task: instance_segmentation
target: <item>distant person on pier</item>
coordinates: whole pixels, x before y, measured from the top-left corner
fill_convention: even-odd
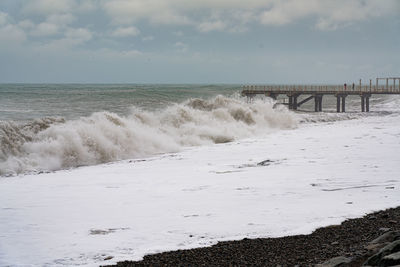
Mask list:
[[[353,92],[354,91],[355,85],[353,82],[352,87]]]
[[[344,83],[344,90],[348,89],[347,88],[347,84],[345,83]]]

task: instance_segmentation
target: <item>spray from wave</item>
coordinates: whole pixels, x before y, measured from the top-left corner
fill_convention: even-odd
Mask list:
[[[240,99],[218,96],[210,100],[192,99],[180,104],[176,104],[161,111],[151,112],[133,108],[129,116],[121,116],[108,112],[100,112],[75,120],[65,121],[60,118],[46,118],[22,125],[11,122],[1,122],[0,127],[0,175],[14,175],[20,173],[57,170],[86,165],[90,165],[131,158],[153,155],[157,153],[178,151],[183,147],[217,143],[222,143],[266,133],[272,129],[285,129],[297,127],[297,118],[283,106],[274,107],[274,102],[269,100],[257,100],[249,105]]]

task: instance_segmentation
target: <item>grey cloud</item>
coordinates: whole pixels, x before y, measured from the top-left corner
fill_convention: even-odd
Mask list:
[[[26,34],[23,28],[16,24],[13,24],[11,19],[9,15],[7,13],[3,12],[0,11],[0,47],[8,46],[9,45],[18,44],[22,43],[27,39]]]
[[[119,37],[123,37],[136,36],[140,34],[140,32],[137,28],[133,26],[128,26],[130,27],[119,27],[113,31],[112,36]]]
[[[11,43],[12,44],[18,44],[24,42],[26,39],[26,35],[24,31],[19,27],[15,25],[9,24],[6,25],[0,28],[0,44],[1,42],[0,47],[2,45]]]
[[[57,25],[49,23],[44,22],[37,25],[37,27],[31,31],[31,34],[35,36],[46,36],[53,35],[57,34],[59,29],[58,29]]]
[[[25,4],[23,8],[23,12],[29,14],[49,15],[50,14],[67,12],[71,11],[76,4],[77,3],[73,0],[56,0],[58,1],[50,0],[27,0],[29,1],[24,1]]]
[[[173,0],[0,0],[0,48],[1,63],[0,82],[11,78],[28,77],[36,81],[48,79],[48,72],[58,67],[57,73],[67,81],[71,77],[97,77],[99,81],[105,81],[109,77],[124,77],[126,81],[132,81],[130,75],[135,69],[135,76],[145,81],[179,81],[183,77],[188,81],[201,82],[203,78],[215,81],[231,81],[264,79],[286,76],[282,73],[290,73],[294,79],[314,76],[314,71],[325,77],[322,71],[336,75],[351,75],[351,71],[344,72],[338,67],[341,63],[349,70],[357,70],[357,64],[370,64],[369,74],[382,68],[384,61],[398,67],[399,58],[397,51],[399,20],[397,16],[400,4],[397,0],[239,0],[205,0],[199,1]],[[321,67],[304,66],[308,62],[329,62]],[[36,62],[40,62],[41,69],[35,69]],[[79,72],[71,66],[76,66],[79,61]],[[10,65],[14,66],[15,76],[10,69]],[[52,67],[47,67],[47,62],[53,62]],[[390,67],[395,75],[396,67]],[[388,39],[392,42],[379,42]],[[125,77],[118,72],[126,73]]]
[[[235,0],[204,1],[163,0],[113,0],[104,2],[103,7],[106,12],[115,23],[128,24],[140,20],[146,20],[153,23],[164,24],[201,25],[196,27],[201,31],[208,31],[216,29],[228,29],[229,27],[224,27],[222,21],[230,20],[233,25],[241,24],[242,25],[252,21],[257,21],[262,24],[267,25],[283,25],[294,22],[300,19],[311,16],[316,17],[316,28],[323,30],[336,27],[341,24],[356,21],[366,20],[371,17],[377,17],[392,13],[395,6],[396,8],[396,0],[387,0],[384,5],[380,0],[262,0],[239,1]],[[207,21],[208,14],[212,14],[217,11],[224,15],[219,21],[214,19]]]
[[[0,25],[2,25],[6,24],[7,20],[8,14],[5,13],[0,11]]]

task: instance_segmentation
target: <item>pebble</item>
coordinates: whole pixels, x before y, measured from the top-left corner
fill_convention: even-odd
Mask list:
[[[321,264],[317,264],[316,267],[337,267],[342,266],[351,262],[352,261],[348,258],[341,256],[339,256],[331,259]]]
[[[395,265],[400,264],[400,252],[396,252],[388,255],[382,258],[381,262],[379,263],[385,266],[391,266]]]

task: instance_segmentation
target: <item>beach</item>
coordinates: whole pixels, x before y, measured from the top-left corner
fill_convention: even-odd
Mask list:
[[[384,103],[369,114],[351,113],[347,114],[323,113],[313,114],[293,114],[298,119],[295,127],[269,127],[265,133],[224,143],[182,147],[176,152],[161,153],[151,156],[133,158],[104,164],[4,177],[0,179],[0,230],[1,234],[0,265],[69,266],[96,266],[116,263],[127,260],[141,260],[145,255],[173,250],[212,246],[221,241],[280,237],[308,234],[321,227],[338,224],[349,218],[357,218],[371,212],[397,207],[400,203],[399,184],[399,172],[400,131],[398,125],[397,98]]]
[[[400,52],[400,0],[385,0],[312,1],[308,0],[195,1],[167,0],[0,0],[0,267],[197,266],[290,266],[343,267],[400,265]]]

